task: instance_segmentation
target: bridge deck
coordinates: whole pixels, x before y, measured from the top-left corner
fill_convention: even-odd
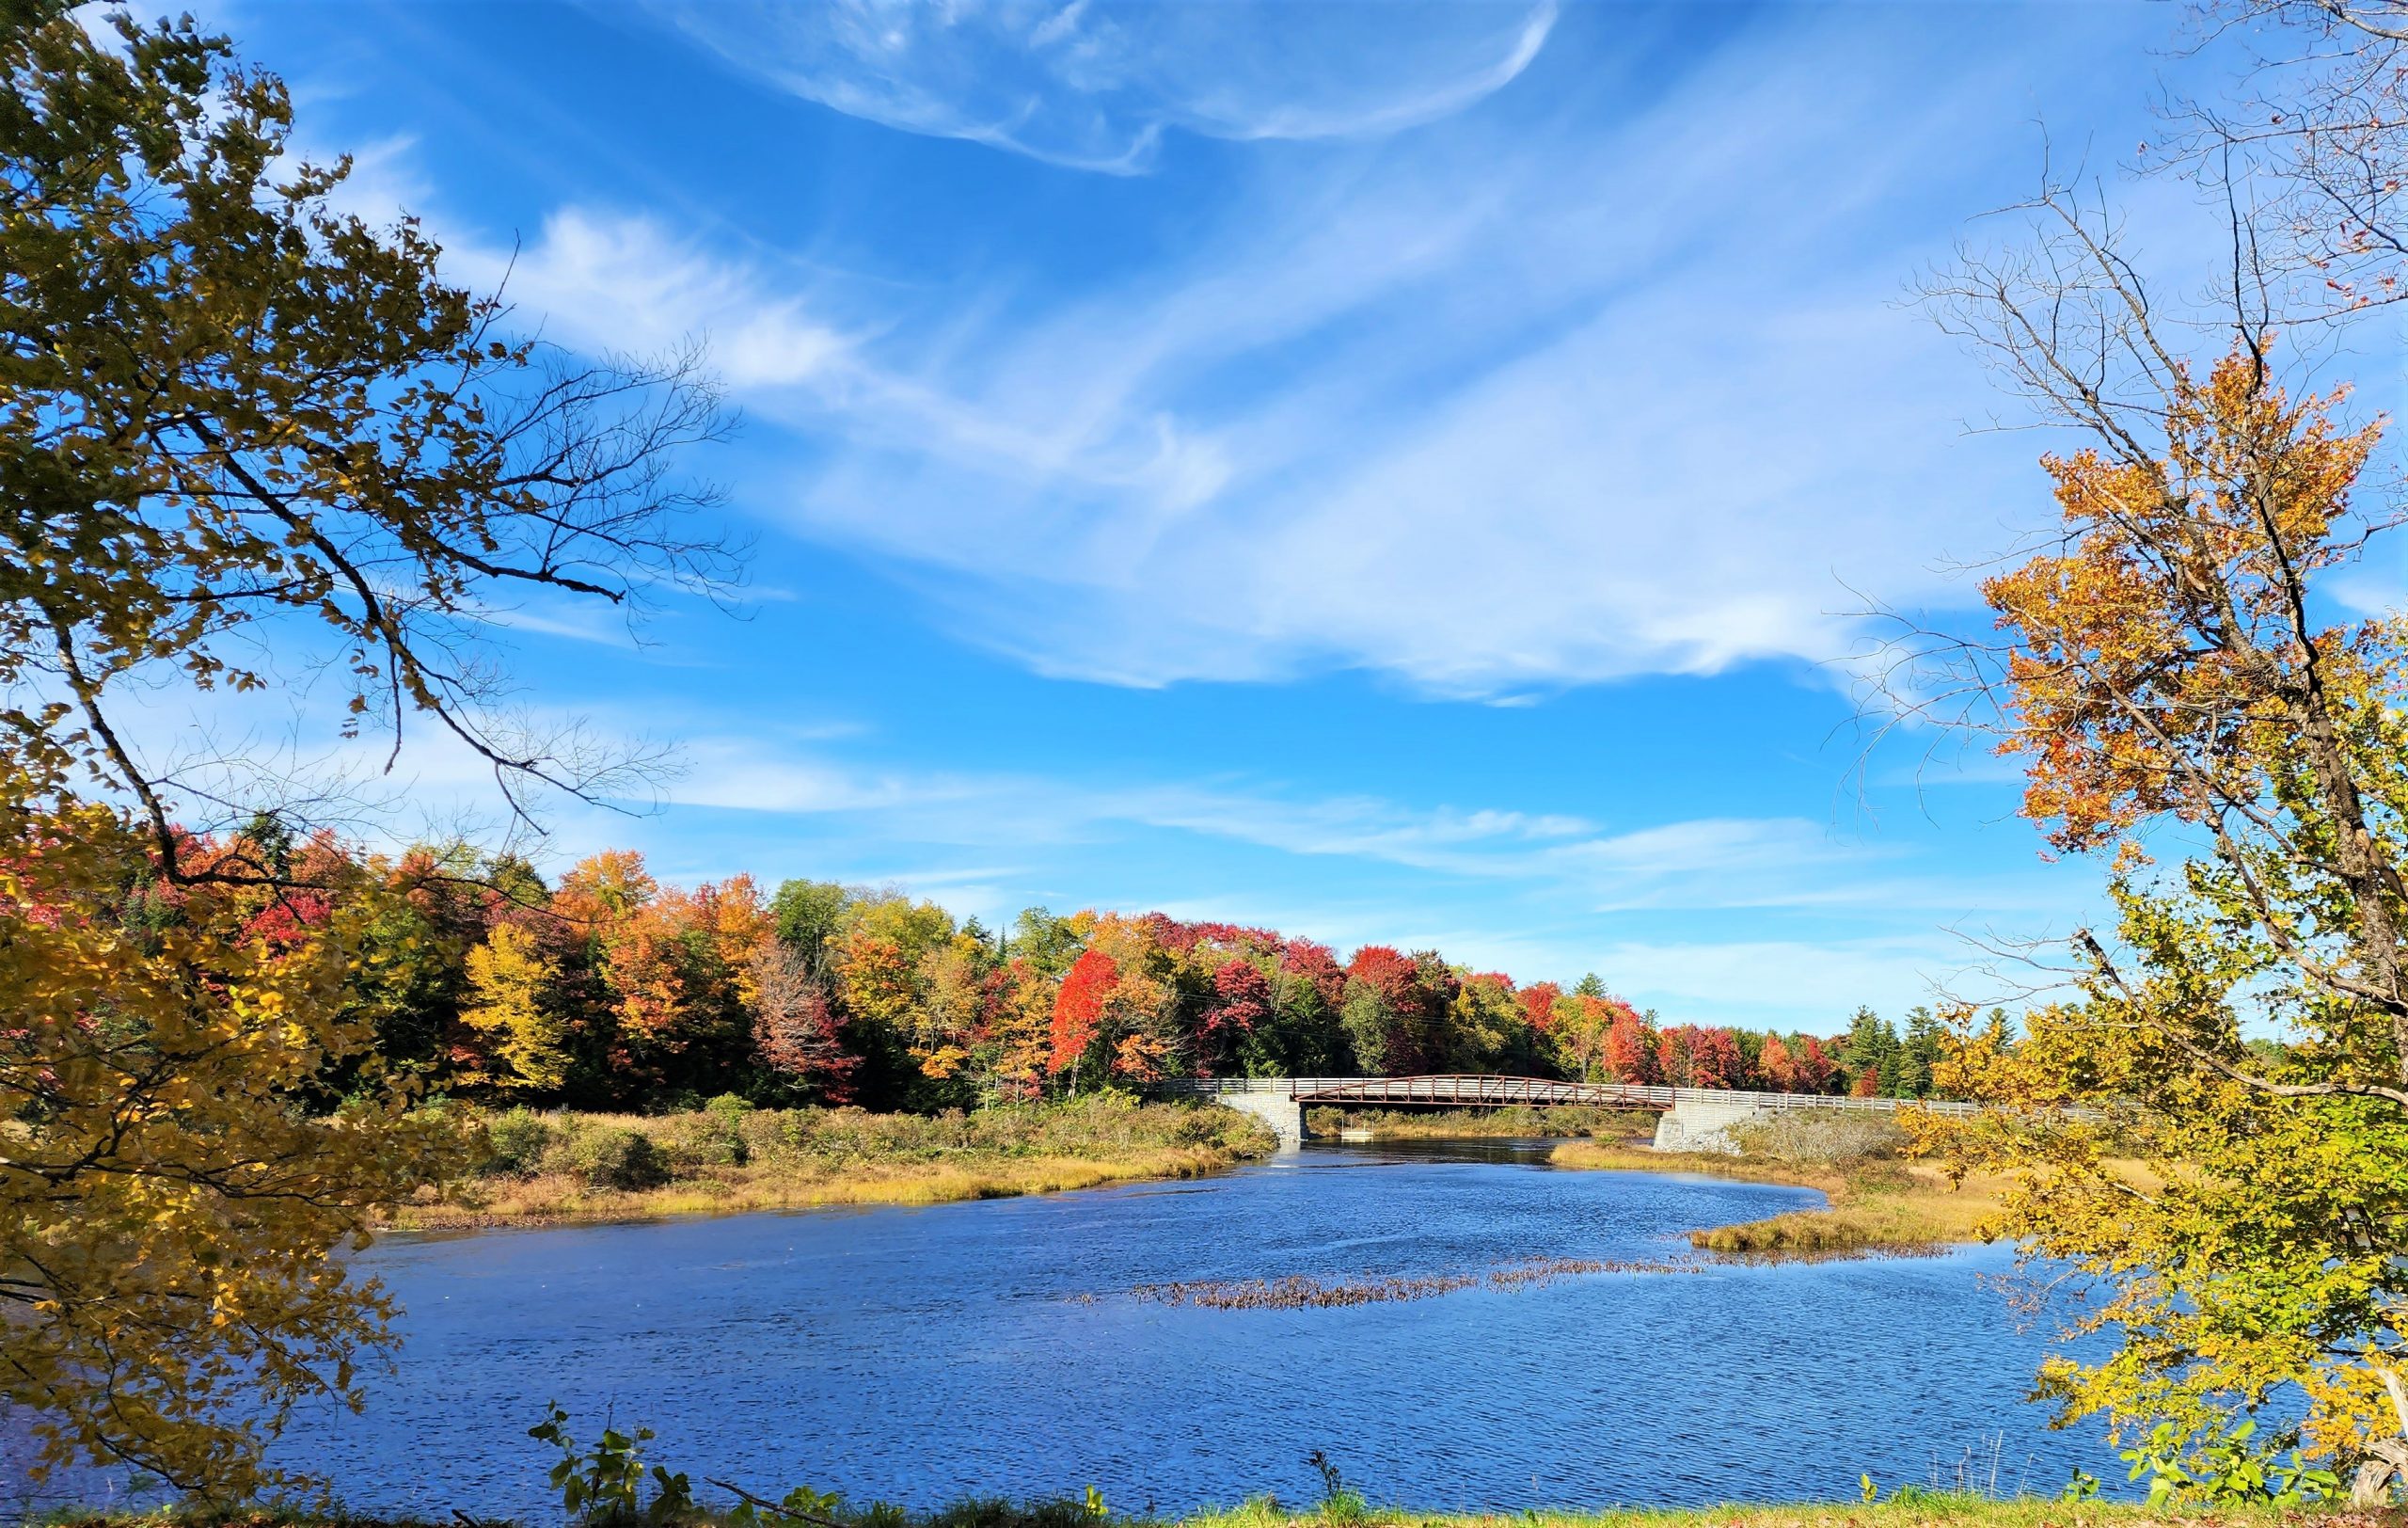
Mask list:
[[[1175,1079],[1159,1085],[1159,1091],[1178,1095],[1269,1094],[1290,1098],[1304,1106],[1381,1105],[1387,1104],[1452,1107],[1581,1106],[1667,1109],[1683,1104],[1769,1111],[1804,1108],[1890,1111],[1918,1101],[1744,1090],[1676,1088],[1618,1083],[1593,1083],[1486,1074],[1440,1074],[1399,1077],[1225,1078]],[[1921,1106],[1943,1114],[1970,1114],[1976,1108],[1971,1104],[1924,1101]]]

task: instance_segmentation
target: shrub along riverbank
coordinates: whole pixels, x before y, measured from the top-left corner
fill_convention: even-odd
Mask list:
[[[648,1116],[509,1111],[489,1120],[491,1153],[480,1172],[441,1199],[404,1206],[391,1217],[397,1228],[420,1229],[643,1218],[851,1203],[930,1203],[1089,1187],[1129,1181],[1194,1177],[1272,1154],[1277,1143],[1269,1130],[1246,1115],[1212,1106],[1139,1103],[1106,1094],[1050,1105],[1009,1106],[933,1115],[873,1114],[851,1108],[754,1109],[731,1097],[689,1113]]]
[[[1335,1137],[1343,1132],[1368,1132],[1372,1139],[1511,1138],[1606,1138],[1640,1142],[1652,1136],[1656,1116],[1651,1112],[1585,1107],[1535,1108],[1514,1105],[1507,1107],[1419,1112],[1401,1110],[1315,1108],[1307,1111],[1307,1127],[1315,1137]]]
[[[1565,1169],[1692,1172],[1744,1181],[1805,1186],[1822,1191],[1830,1203],[1825,1209],[1794,1211],[1752,1222],[1691,1231],[1688,1240],[1700,1250],[1743,1255],[1802,1256],[1879,1250],[1929,1250],[1977,1240],[1977,1225],[1995,1206],[2004,1180],[1975,1178],[1955,1186],[1937,1167],[1899,1157],[1903,1138],[1893,1122],[1877,1117],[1798,1111],[1735,1131],[1737,1154],[1661,1153],[1610,1142],[1573,1141],[1554,1149],[1550,1163]]]

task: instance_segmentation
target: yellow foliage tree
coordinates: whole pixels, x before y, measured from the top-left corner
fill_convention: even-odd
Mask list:
[[[484,1038],[487,1054],[496,1064],[463,1080],[509,1090],[549,1092],[558,1090],[568,1077],[567,1027],[560,1013],[546,1003],[547,987],[554,975],[535,935],[517,922],[497,922],[484,942],[468,951],[466,962],[469,992],[460,1014],[463,1024]]]
[[[691,355],[659,366],[594,363],[505,332],[507,308],[443,281],[436,246],[409,218],[377,230],[336,205],[345,170],[288,156],[288,92],[189,21],[94,20],[60,0],[0,7],[0,1397],[35,1408],[49,1456],[125,1461],[221,1501],[261,1486],[261,1441],[301,1399],[353,1397],[353,1361],[384,1341],[387,1302],[328,1253],[365,1234],[373,1211],[458,1167],[458,1137],[361,1054],[367,1025],[344,985],[368,897],[302,883],[342,857],[268,852],[309,836],[306,820],[261,836],[212,832],[315,795],[229,754],[200,785],[143,755],[118,700],[149,685],[246,692],[281,683],[277,663],[340,675],[341,735],[417,717],[484,762],[517,816],[543,787],[594,795],[639,767],[569,730],[531,734],[499,700],[504,673],[474,645],[496,593],[535,586],[626,605],[652,588],[717,583],[725,551],[680,535],[681,516],[711,500],[666,473],[665,455],[725,424]],[[132,804],[125,815],[74,799],[80,789]]]
[[[1052,1049],[1052,1028],[1055,986],[1043,973],[1023,961],[1013,961],[1005,968],[994,1009],[992,1086],[997,1097],[1015,1102],[1028,1101],[1040,1095]]]
[[[2033,1010],[2018,1045],[1966,1023],[1939,1085],[1990,1106],[1971,1121],[1921,1121],[1924,1143],[1963,1172],[2001,1172],[2012,1183],[1992,1230],[2089,1281],[2067,1335],[2108,1340],[2061,1351],[2042,1376],[2067,1418],[2103,1414],[2116,1429],[2170,1422],[2199,1449],[2261,1408],[2298,1417],[2310,1454],[2357,1463],[2356,1494],[2376,1501],[2408,1461],[2408,626],[2396,617],[2335,620],[2319,582],[2352,563],[2398,515],[2352,503],[2380,428],[2339,420],[2340,397],[2294,394],[2276,380],[2272,339],[2245,310],[2232,315],[2232,350],[2204,368],[2182,357],[2103,220],[2054,197],[2041,203],[2042,254],[1967,266],[1947,291],[1956,315],[2057,421],[2087,433],[2083,450],[2045,458],[2058,516],[2045,549],[1983,585],[2003,640],[1952,645],[1946,672],[2026,771],[2025,810],[2058,849],[2106,855],[2119,927],[2076,932],[2063,979],[2077,995]],[[1926,673],[1916,705],[1953,692]]]
[[[1179,1033],[1172,983],[1176,962],[1160,938],[1154,918],[1106,913],[1096,916],[1088,941],[1089,948],[1113,959],[1118,977],[1104,999],[1097,1023],[1111,1080],[1144,1084],[1184,1070],[1183,1037]]]
[[[413,1108],[401,1090],[378,1090],[372,1058],[355,1097],[331,1113],[309,1115],[290,1103],[330,1062],[368,1056],[372,1027],[340,1018],[356,910],[297,944],[245,933],[247,909],[227,887],[193,886],[164,911],[143,894],[155,862],[122,815],[101,806],[47,802],[18,774],[0,797],[0,1397],[33,1409],[47,1464],[76,1456],[128,1462],[187,1490],[228,1500],[274,1482],[261,1468],[261,1442],[299,1402],[328,1397],[357,1406],[356,1355],[388,1345],[388,1300],[328,1253],[365,1245],[373,1212],[463,1167],[467,1137],[458,1122]]]

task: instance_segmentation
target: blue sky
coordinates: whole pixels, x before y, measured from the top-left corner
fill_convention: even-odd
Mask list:
[[[1835,1028],[1860,1000],[1894,1013],[1978,959],[1960,934],[2061,932],[2095,906],[2097,867],[2044,864],[2001,766],[1895,739],[1862,768],[1849,679],[1868,599],[1962,620],[1978,564],[2046,515],[2038,436],[1966,431],[2011,405],[1902,297],[1915,272],[2036,180],[2042,131],[2107,171],[2140,140],[2175,16],[2155,5],[943,7],[245,4],[212,15],[293,86],[307,150],[356,155],[353,205],[422,215],[462,280],[509,283],[523,317],[572,346],[650,348],[705,334],[746,429],[706,462],[756,549],[740,614],[668,604],[634,642],[605,613],[535,603],[511,617],[512,658],[533,703],[680,742],[685,771],[651,816],[560,811],[554,856],[626,843],[673,880],[752,872],[896,883],[991,921],[1029,903],[1163,910],[1273,925],[1336,944],[1426,946],[1527,980],[1594,972],[1669,1019]],[[421,756],[429,801],[458,782]]]

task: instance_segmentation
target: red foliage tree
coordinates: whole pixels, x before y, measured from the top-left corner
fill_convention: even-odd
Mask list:
[[[1837,1068],[1822,1043],[1812,1035],[1802,1038],[1801,1046],[1795,1062],[1798,1089],[1803,1092],[1819,1093],[1830,1091]]]
[[[1745,1061],[1735,1033],[1725,1027],[1697,1029],[1691,1042],[1692,1087],[1718,1089],[1737,1089],[1747,1081]]]
[[[1689,1032],[1686,1026],[1663,1030],[1656,1039],[1655,1063],[1657,1081],[1666,1086],[1684,1088],[1692,1086]]]
[[[1242,957],[1229,960],[1213,971],[1212,995],[1199,1025],[1199,1052],[1218,1056],[1273,1016],[1273,996],[1269,979],[1253,961]]]
[[[1561,988],[1554,982],[1539,982],[1520,991],[1519,999],[1526,1021],[1533,1031],[1543,1035],[1549,1031],[1553,1022],[1555,1007],[1561,996]]]
[[[1421,1071],[1421,1053],[1415,1031],[1418,969],[1413,959],[1387,946],[1364,946],[1356,951],[1347,967],[1343,1022],[1358,1066],[1369,1072],[1388,1075],[1410,1074]]]
[[[1624,1004],[1607,1027],[1604,1044],[1604,1065],[1619,1081],[1641,1085],[1655,1084],[1663,1079],[1654,1041],[1640,1014]]]
[[[1056,1076],[1075,1067],[1096,1037],[1101,1022],[1104,1004],[1120,980],[1117,962],[1098,949],[1085,950],[1066,974],[1054,1002],[1049,1073]]]
[[[1365,984],[1392,1005],[1403,1004],[1418,975],[1414,960],[1391,947],[1370,945],[1357,949],[1346,968],[1347,980]]]
[[[1343,1022],[1359,1065],[1386,1075],[1405,1075],[1428,1071],[1434,1057],[1444,1057],[1450,1009],[1461,985],[1456,976],[1434,952],[1402,953],[1387,946],[1367,946],[1358,950],[1347,969]]]
[[[1279,967],[1284,981],[1300,981],[1312,987],[1322,1007],[1334,1011],[1343,1001],[1346,973],[1328,946],[1302,938],[1289,939],[1280,947]]]

